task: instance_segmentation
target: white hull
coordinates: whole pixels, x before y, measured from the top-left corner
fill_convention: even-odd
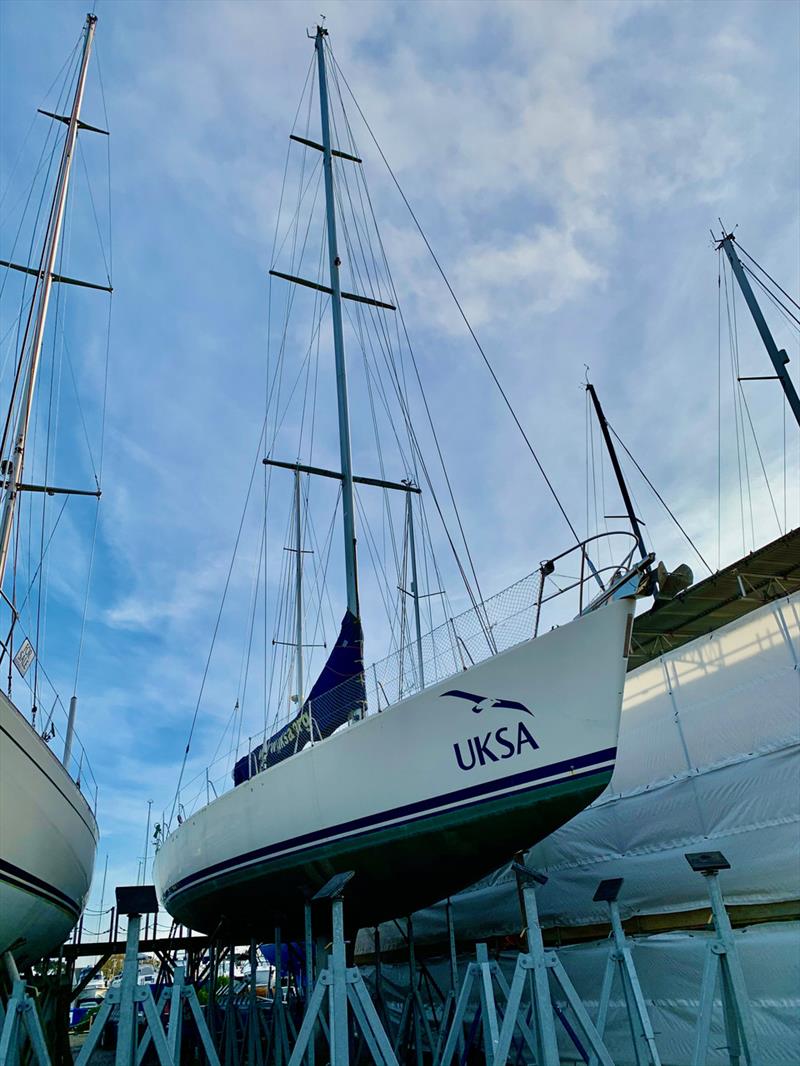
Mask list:
[[[4,694],[0,693],[0,953],[10,949],[20,961],[34,960],[60,946],[76,924],[90,890],[98,836],[96,822],[89,805],[59,760]]]
[[[560,628],[519,645],[366,719],[264,771],[194,814],[167,838],[156,859],[155,880],[165,905],[178,920],[201,930],[265,931],[273,917],[301,904],[300,889],[319,887],[334,872],[353,868],[357,874],[347,892],[351,923],[363,924],[418,908],[468,884],[522,847],[550,833],[603,791],[614,767],[626,663],[625,639],[634,601],[617,600]],[[458,689],[517,706],[484,706],[474,712],[474,701],[447,693]]]

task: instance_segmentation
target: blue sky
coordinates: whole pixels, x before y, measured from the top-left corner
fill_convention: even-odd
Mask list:
[[[797,293],[800,268],[799,5],[762,3],[332,3],[324,8],[335,54],[577,526],[586,527],[584,363],[589,365],[610,419],[711,561],[717,564],[717,260],[708,236],[719,215],[788,291]],[[148,799],[168,808],[198,691],[263,418],[268,271],[286,144],[312,50],[305,31],[318,20],[318,7],[299,3],[133,3],[98,0],[97,47],[110,123],[114,300],[101,518],[80,683],[80,729],[100,784],[100,870],[108,852],[110,884],[135,881]],[[569,541],[563,525],[367,136],[355,127],[386,245],[485,592],[502,588]],[[7,1],[0,9],[0,189],[14,204],[27,188],[24,164],[45,130],[25,131],[82,27],[85,4]],[[46,665],[63,697],[70,696],[92,514],[69,503],[50,568]],[[214,750],[236,695],[257,540],[242,547],[206,689],[192,759],[196,768]],[[80,295],[71,306],[69,342],[91,441],[99,442],[106,298]],[[747,396],[783,524],[783,421],[777,385],[755,382]],[[731,561],[742,549],[733,411],[726,376],[720,422],[723,483],[721,562]],[[631,482],[656,550],[670,563],[694,559],[640,480]],[[68,273],[103,278],[103,267],[90,214],[76,206]],[[755,470],[744,537],[747,550],[779,532],[760,473]],[[788,427],[787,525],[800,523],[799,434]],[[769,373],[766,357],[740,303],[740,358],[746,374]],[[103,222],[105,146],[86,142],[87,167],[99,174],[98,212]],[[82,445],[64,445],[64,478],[91,475]],[[86,121],[104,124],[97,76],[92,73],[84,111]],[[770,316],[797,380],[800,357],[796,339]],[[375,469],[366,441],[355,444],[358,461]],[[12,236],[10,216],[0,228],[0,242]],[[723,372],[728,375],[727,334],[723,334]]]

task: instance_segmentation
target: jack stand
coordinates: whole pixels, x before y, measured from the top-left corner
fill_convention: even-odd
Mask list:
[[[292,1036],[296,1038],[291,1017],[288,1013],[283,1001],[281,948],[282,940],[280,927],[275,927],[274,993],[269,1036],[266,1057],[268,1062],[274,1062],[275,1066],[282,1066],[289,1058],[289,1033],[291,1028]]]
[[[413,1037],[416,1066],[423,1066],[423,1044],[422,1031],[424,1027],[426,1041],[431,1053],[435,1053],[436,1047],[429,1021],[423,1005],[419,989],[412,919],[410,915],[407,919],[407,933],[409,953],[409,990],[404,1002],[394,1044],[395,1056],[406,1041],[409,1029],[413,1026]]]
[[[179,1066],[181,1059],[181,1044],[182,1040],[184,1004],[188,1004],[200,1040],[206,1055],[209,1066],[220,1066],[220,1062],[204,1017],[194,985],[185,981],[185,971],[183,965],[176,966],[173,984],[170,993],[170,1014],[168,1026],[167,1038],[174,1066]]]
[[[249,953],[250,977],[248,992],[248,1014],[244,1040],[248,1066],[263,1066],[264,1061],[263,1056],[261,1024],[258,1006],[257,985],[257,947],[255,939],[251,939]]]
[[[50,1059],[35,1001],[27,992],[25,983],[21,978],[11,952],[5,952],[3,959],[11,984],[11,992],[4,1016],[0,1005],[0,1021],[2,1025],[0,1032],[0,1065],[5,1066],[14,1066],[21,1061],[23,1046],[28,1038],[34,1061],[41,1066],[50,1066]]]
[[[484,1049],[484,1060],[487,1065],[505,1063],[508,1057],[513,1029],[513,1024],[509,1033],[505,1058],[498,1057],[497,1052],[501,1035],[501,1028],[498,1014],[495,984],[507,1003],[512,992],[498,963],[489,959],[486,943],[477,943],[476,948],[476,961],[469,963],[456,1003],[454,1014],[441,1055],[436,1061],[438,1066],[449,1066],[459,1045],[463,1048],[464,1042],[463,1030],[473,986],[477,983],[479,1003],[472,1029],[476,1033],[479,1023],[482,1030]],[[522,1017],[518,1017],[517,1023],[532,1055],[538,1060],[535,1035]],[[458,1062],[463,1061],[463,1050],[459,1050]],[[504,1021],[508,1019],[509,1011],[507,1006]]]
[[[373,933],[375,968],[375,1004],[378,1015],[385,1029],[390,1029],[388,1010],[383,989],[383,980],[380,933],[380,928],[375,926]]]
[[[757,1049],[750,1003],[736,947],[732,929],[717,877],[721,869],[730,869],[730,865],[721,852],[687,853],[686,858],[692,869],[705,877],[710,900],[715,936],[707,948],[701,987],[697,1029],[692,1066],[706,1066],[716,983],[719,975],[725,1029],[730,1066],[739,1066],[743,1056],[747,1066],[755,1066]]]
[[[601,990],[596,1027],[600,1036],[604,1034],[615,975],[618,971],[623,992],[637,1066],[662,1066],[655,1042],[655,1036],[629,946],[622,925],[617,900],[623,881],[621,877],[601,881],[593,898],[595,902],[607,902],[609,909],[613,941],[607,961]],[[642,1055],[641,1038],[646,1043],[646,1058]],[[597,1066],[597,1057],[593,1055],[588,1066]]]
[[[115,1066],[134,1066],[137,1047],[138,1014],[141,1007],[161,1066],[173,1066],[173,1061],[149,985],[138,985],[138,955],[141,917],[143,913],[154,913],[157,909],[157,898],[153,885],[116,888],[117,912],[127,915],[128,923],[125,957],[120,988],[109,988],[76,1062],[76,1066],[86,1066],[94,1050],[115,1006],[119,1006],[119,1020],[115,1061]]]
[[[226,990],[226,1003],[225,1007],[221,1043],[224,1050],[224,1066],[238,1066],[239,1026],[239,1013],[236,1006],[234,990],[235,978],[235,946],[231,944],[229,948],[228,971],[228,982]]]
[[[108,991],[90,1029],[86,1040],[76,1060],[75,1066],[87,1066],[115,1007],[119,1007],[119,1019],[115,1066],[132,1066],[140,1064],[151,1040],[161,1066],[177,1066],[180,1060],[183,1007],[184,1002],[188,1003],[210,1066],[221,1066],[193,985],[185,983],[183,966],[176,967],[173,988],[162,993],[161,1006],[170,995],[170,1018],[166,1035],[149,985],[138,985],[138,955],[141,919],[142,913],[154,913],[157,909],[157,897],[153,886],[130,886],[116,889],[118,913],[127,914],[128,926],[121,985]],[[140,1009],[144,1016],[146,1030],[141,1042],[137,1048],[138,1018]]]
[[[354,874],[347,872],[335,876],[312,898],[316,901],[330,900],[332,908],[333,940],[331,953],[328,957],[328,966],[320,972],[306,1011],[288,1066],[300,1066],[313,1035],[316,1022],[322,1020],[321,1012],[324,1000],[328,999],[329,1040],[332,1066],[350,1066],[348,1005],[352,1010],[374,1062],[380,1066],[398,1066],[398,1062],[358,968],[347,968],[346,961],[343,916],[343,890]]]
[[[220,1066],[220,1062],[204,1017],[194,986],[185,980],[185,969],[183,965],[176,965],[172,987],[163,987],[157,1008],[158,1017],[169,1000],[170,1010],[167,1031],[167,1044],[173,1066],[179,1066],[181,1059],[181,1049],[183,1030],[184,1004],[188,1005],[209,1064],[209,1066]],[[148,1028],[139,1045],[136,1056],[136,1066],[141,1066],[146,1052],[152,1039],[152,1031]]]
[[[546,951],[544,947],[536,902],[534,885],[547,883],[545,877],[530,870],[519,862],[513,862],[512,867],[516,876],[527,927],[528,953],[518,956],[505,1014],[497,1042],[494,1059],[495,1066],[506,1063],[511,1047],[515,1026],[519,1026],[526,1037],[520,1010],[524,986],[532,975],[533,1011],[536,1045],[540,1050],[536,1060],[542,1066],[559,1066],[560,1061],[555,1030],[554,1012],[559,1017],[567,1033],[582,1056],[585,1052],[565,1014],[562,1005],[554,1003],[551,997],[549,979],[550,974],[563,994],[582,1032],[590,1050],[603,1066],[614,1066],[613,1060],[555,951]]]
[[[448,897],[446,905],[446,916],[448,936],[450,972],[450,986],[442,1006],[442,1012],[437,1043],[433,1061],[437,1063],[441,1060],[442,1045],[451,1024],[457,1001],[459,983],[456,944],[451,900]],[[464,1054],[464,1044],[463,1031],[459,1029],[457,1039],[458,1061],[462,1061]]]

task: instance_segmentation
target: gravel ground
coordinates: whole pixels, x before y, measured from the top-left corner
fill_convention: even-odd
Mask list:
[[[115,1054],[113,1050],[104,1051],[97,1048],[90,1059],[91,1066],[113,1066],[114,1062]],[[87,1035],[86,1033],[70,1034],[70,1046],[74,1061],[77,1057],[82,1047]]]

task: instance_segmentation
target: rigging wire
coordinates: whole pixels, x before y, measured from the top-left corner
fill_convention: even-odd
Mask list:
[[[256,471],[260,462],[266,426],[266,418],[261,428],[244,503],[239,523],[229,566],[227,572],[222,595],[213,630],[211,642],[202,676],[200,688],[193,715],[188,738],[179,773],[176,791],[167,826],[172,824],[181,789],[182,781],[189,754],[212,656],[234,567]]]
[[[742,264],[744,268],[764,293],[790,326],[797,332],[800,327],[800,318],[791,311],[754,272],[750,271],[746,264]]]
[[[610,423],[606,420],[610,430],[638,471],[688,542],[695,553],[712,576],[714,572],[691,537],[677,518],[653,483],[642,468],[619,435]]]
[[[20,164],[25,147],[38,117],[38,110],[33,115],[22,141],[17,155],[9,173],[5,190],[0,195],[0,210],[2,210],[7,194],[13,186],[13,179]],[[45,92],[41,102],[45,105],[49,96],[59,79],[64,75],[65,83],[69,78],[68,69],[71,63],[77,62],[77,54],[83,40],[83,31],[81,31],[72,50],[67,56],[64,62]],[[12,212],[13,208],[4,213],[6,218]]]
[[[391,167],[348,82],[331,52],[334,67],[348,91],[402,199],[448,290],[491,376],[562,515],[578,544],[580,539],[563,505],[514,409],[512,404],[478,338],[451,284],[394,172]]]
[[[760,272],[764,274],[767,278],[792,304],[800,312],[800,304],[788,293],[780,285],[742,246],[737,239],[736,244],[739,251],[743,253],[746,257]],[[745,267],[748,271],[752,274],[749,268]]]
[[[399,341],[401,325],[404,338],[412,363],[427,419],[449,496],[478,595],[476,599],[451,535],[420,448],[410,415],[406,394],[389,350],[384,349],[384,357],[404,418],[408,434],[423,470],[428,487],[439,515],[459,572],[490,648],[493,644],[492,632],[483,616],[481,605],[484,599],[442,451],[421,378],[419,369],[385,251],[372,202],[363,172],[359,171],[383,263],[397,310],[396,327]],[[343,104],[342,95],[338,83],[339,67],[331,53],[336,87],[348,127],[351,145],[355,148],[355,142]],[[342,73],[343,80],[360,113],[364,117]]]

